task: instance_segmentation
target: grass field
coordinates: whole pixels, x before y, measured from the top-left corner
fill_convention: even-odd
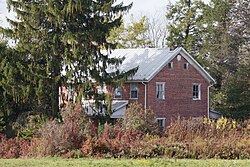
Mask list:
[[[0,159],[0,167],[63,167],[67,166],[72,167],[83,167],[87,166],[96,167],[110,167],[114,166],[115,167],[119,166],[126,167],[132,167],[130,166],[141,167],[147,166],[154,167],[166,166],[177,167],[195,167],[199,166],[206,167],[246,167],[250,164],[250,160],[213,160],[215,159],[209,160],[201,160],[179,159],[176,160],[172,159],[133,159],[78,159],[70,159],[50,158],[43,159]]]

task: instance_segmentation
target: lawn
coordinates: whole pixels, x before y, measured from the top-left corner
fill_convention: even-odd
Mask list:
[[[179,159],[151,159],[71,159],[49,158],[44,158],[42,159],[0,159],[0,167],[34,167],[62,167],[66,166],[73,167],[83,167],[87,166],[96,167],[109,167],[116,166],[129,167],[133,166],[138,167],[150,166],[152,167],[169,166],[173,167],[177,166],[186,167],[184,166],[193,167],[201,166],[204,167],[245,167],[250,164],[250,160],[213,160],[215,159],[207,160],[201,160]]]

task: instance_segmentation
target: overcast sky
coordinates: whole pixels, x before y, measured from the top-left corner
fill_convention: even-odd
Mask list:
[[[126,20],[129,20],[131,14],[133,15],[135,19],[137,19],[141,17],[143,15],[152,16],[157,14],[158,15],[164,16],[166,11],[166,6],[169,0],[120,0],[116,1],[119,2],[123,1],[125,6],[133,2],[133,7],[125,17]],[[0,25],[2,26],[6,26],[7,24],[6,19],[5,21],[6,16],[12,18],[13,18],[13,13],[8,13],[6,7],[6,0],[0,0]],[[170,0],[173,1],[175,0]]]

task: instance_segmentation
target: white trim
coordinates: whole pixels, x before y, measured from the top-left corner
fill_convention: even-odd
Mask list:
[[[209,83],[210,84],[216,83],[215,81],[205,69],[190,55],[185,49],[181,47],[180,50],[181,48],[180,52],[185,54],[182,54],[185,59],[200,73]]]
[[[158,68],[157,68],[153,71],[152,72],[148,77],[144,79],[148,81],[149,81],[153,79],[158,73],[159,72],[164,68],[167,63],[172,61],[178,54],[181,54],[188,62],[190,64],[209,82],[209,84],[211,84],[215,83],[215,81],[201,65],[187,52],[184,48],[180,47],[174,50],[170,58],[165,60],[163,60],[161,64],[159,64]]]
[[[189,68],[189,64],[190,63],[186,62],[183,64],[183,68],[186,72]],[[185,67],[186,64],[186,69]]]
[[[146,113],[147,109],[146,111],[147,103],[147,83],[146,85],[143,81],[142,83],[144,86],[144,105],[145,115]]]
[[[169,62],[168,63],[168,69],[171,70],[175,67],[174,66],[173,61]]]
[[[209,85],[207,88],[207,99],[208,97],[207,102],[207,108],[208,106],[207,111],[207,118],[210,118],[210,87],[214,86],[213,85]]]
[[[158,117],[157,119],[156,117],[156,121],[159,128],[160,127],[161,128],[158,123],[158,120],[163,120],[163,131],[166,127],[166,118],[162,117]]]

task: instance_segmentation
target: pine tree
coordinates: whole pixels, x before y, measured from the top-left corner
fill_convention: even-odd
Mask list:
[[[226,110],[229,108],[233,108],[235,112],[237,110],[242,111],[242,107],[234,102],[233,103],[231,93],[234,97],[238,93],[237,97],[242,100],[241,105],[247,107],[248,100],[243,100],[245,96],[241,92],[248,91],[247,83],[249,83],[245,77],[243,82],[239,78],[243,79],[242,75],[247,73],[247,68],[242,68],[249,66],[249,40],[250,34],[249,27],[250,5],[248,0],[211,0],[206,4],[199,1],[191,0],[183,1],[185,0],[180,0],[175,4],[169,6],[169,11],[166,16],[170,19],[168,41],[168,45],[172,46],[172,45],[176,46],[180,45],[186,47],[195,57],[210,73],[215,78],[216,83],[212,89],[213,91],[211,96],[213,99],[211,104],[214,109]],[[240,90],[236,83],[244,85]],[[238,80],[233,82],[232,76]]]
[[[20,54],[21,60],[17,67],[21,75],[25,77],[25,84],[29,84],[30,89],[34,90],[36,98],[41,105],[48,105],[52,117],[58,116],[59,107],[58,103],[59,91],[59,87],[63,85],[67,85],[69,81],[77,85],[81,84],[81,88],[76,90],[85,92],[86,96],[90,95],[90,88],[92,81],[101,84],[105,82],[111,82],[117,72],[110,74],[106,73],[106,69],[109,64],[118,64],[122,60],[114,59],[110,59],[107,55],[103,55],[100,50],[103,48],[107,49],[115,47],[107,41],[106,38],[114,27],[118,27],[121,23],[122,13],[130,9],[131,5],[125,6],[121,3],[114,6],[115,0],[64,0],[60,1],[56,0],[8,0],[8,7],[14,10],[17,14],[18,21],[8,20],[11,26],[11,29],[5,29],[5,34],[17,41],[16,48]],[[47,98],[43,96],[49,94]],[[47,101],[51,102],[48,104]]]
[[[167,7],[167,12],[166,17],[169,22],[167,26],[168,32],[167,39],[166,37],[166,42],[168,47],[176,47],[181,46],[188,50],[193,56],[198,56],[198,53],[201,47],[202,47],[203,33],[202,33],[206,27],[202,19],[203,13],[203,9],[205,4],[202,1],[198,0],[180,0],[173,4],[169,4]]]

